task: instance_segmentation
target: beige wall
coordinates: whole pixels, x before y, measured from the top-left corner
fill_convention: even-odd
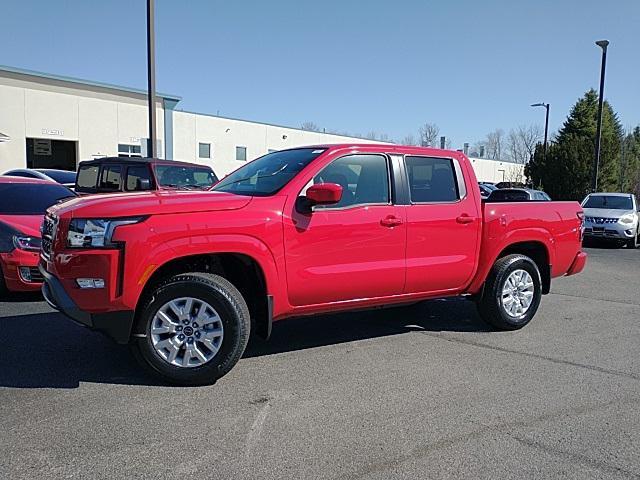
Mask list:
[[[11,168],[26,168],[26,138],[37,138],[73,141],[77,142],[77,156],[79,161],[96,157],[117,155],[118,143],[141,145],[141,139],[148,137],[147,124],[147,108],[144,100],[124,96],[120,98],[112,95],[99,95],[81,88],[75,90],[68,88],[63,89],[50,86],[51,91],[38,82],[17,81],[0,77],[0,132],[10,136],[10,141],[0,142],[0,173]],[[157,132],[162,145],[160,152],[164,153],[164,110],[158,101],[157,106]]]

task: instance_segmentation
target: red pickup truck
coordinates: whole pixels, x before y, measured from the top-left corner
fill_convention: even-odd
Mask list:
[[[415,302],[431,298],[467,295],[476,301],[482,318],[498,329],[519,329],[532,319],[553,278],[582,271],[587,257],[581,250],[582,210],[576,202],[482,203],[472,166],[462,153],[436,149],[387,145],[324,145],[273,152],[245,165],[205,192],[144,192],[79,198],[49,209],[43,225],[41,272],[45,280],[42,292],[49,303],[79,323],[104,332],[120,343],[131,343],[138,360],[171,382],[190,385],[212,383],[230,370],[242,355],[251,331],[268,338],[272,322],[288,317]]]

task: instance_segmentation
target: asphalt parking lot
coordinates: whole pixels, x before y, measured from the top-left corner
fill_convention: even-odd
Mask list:
[[[533,323],[519,332],[493,332],[479,320],[470,302],[459,300],[435,301],[398,309],[291,320],[276,324],[271,343],[254,342],[236,368],[213,387],[172,388],[141,372],[125,348],[67,321],[34,296],[16,297],[0,304],[0,478],[291,478],[399,479],[404,478],[640,478],[640,250],[590,248],[587,270],[579,276],[556,280]]]

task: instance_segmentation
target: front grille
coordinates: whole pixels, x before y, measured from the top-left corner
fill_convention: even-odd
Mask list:
[[[599,225],[604,224],[612,224],[617,223],[618,219],[616,218],[593,217],[585,217],[585,220],[590,223]]]
[[[41,228],[42,238],[42,242],[41,253],[44,258],[48,260],[52,252],[53,244],[57,230],[58,222],[58,218],[51,215],[46,215]]]

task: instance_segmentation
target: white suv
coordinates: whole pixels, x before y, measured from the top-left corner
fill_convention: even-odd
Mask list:
[[[620,193],[591,193],[582,202],[585,218],[584,231],[585,237],[624,241],[629,248],[637,248],[640,242],[640,236],[639,207],[635,195]]]

